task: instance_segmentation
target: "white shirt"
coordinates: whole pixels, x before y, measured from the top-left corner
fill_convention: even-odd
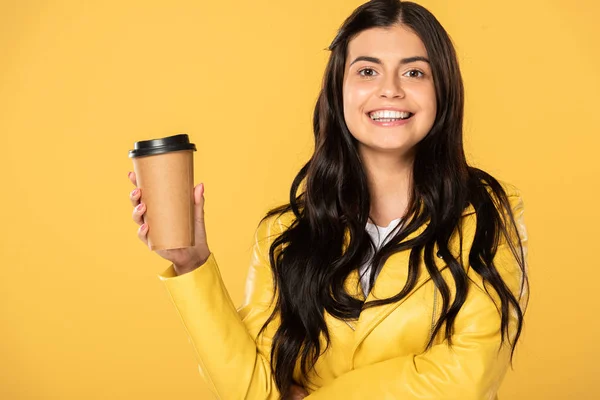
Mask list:
[[[398,218],[391,221],[387,227],[382,227],[367,221],[365,229],[371,237],[377,249],[383,246],[393,235],[387,236],[400,222],[402,218]],[[366,263],[359,267],[359,273],[361,277],[361,285],[366,298],[371,288],[369,286],[369,279],[371,267],[369,261],[373,258],[371,257]],[[377,277],[380,271],[376,271],[376,277]]]

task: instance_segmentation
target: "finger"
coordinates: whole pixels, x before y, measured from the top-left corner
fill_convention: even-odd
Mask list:
[[[290,394],[291,392],[292,399],[302,399],[307,396],[309,395],[309,394],[304,387],[296,384],[292,384]]]
[[[298,386],[297,387],[297,394],[302,398],[308,396],[309,394],[304,387]]]
[[[204,185],[205,184],[201,183],[194,188],[194,203],[197,205],[204,202]]]
[[[128,177],[135,187],[136,185],[137,187],[137,181],[136,177],[135,172],[129,172],[128,175]]]
[[[144,223],[143,219],[143,215],[146,211],[144,202],[139,204],[134,208],[132,213],[132,217],[135,223],[139,224],[137,225],[141,225]]]
[[[196,227],[204,230],[204,205],[205,201],[204,194],[204,185],[205,184],[201,183],[194,188],[194,198],[195,214],[194,212]]]
[[[306,393],[306,396],[303,392],[299,391],[296,391],[292,394],[291,399],[294,400],[299,400],[304,399],[307,395]]]
[[[135,207],[139,205],[141,196],[141,189],[139,188],[135,188],[137,189],[132,190],[129,195],[130,200],[133,206]]]
[[[147,247],[148,245],[147,234],[148,230],[148,226],[145,224],[138,228],[137,234],[140,240],[146,244]]]

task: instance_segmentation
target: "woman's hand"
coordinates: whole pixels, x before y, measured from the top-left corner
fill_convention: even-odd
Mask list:
[[[292,384],[290,391],[290,395],[289,400],[301,400],[310,394],[304,389],[304,388],[298,385],[294,384]]]
[[[204,221],[204,189],[203,185],[198,185],[194,187],[194,209],[195,231],[195,246],[176,249],[157,250],[156,253],[160,256],[174,264],[175,270],[178,275],[190,272],[206,262],[210,254],[210,251],[208,246]],[[138,230],[138,237],[148,246],[147,232],[153,228],[148,226],[144,222],[143,216],[146,210],[145,205],[141,200],[142,193],[140,187],[130,193],[130,199],[134,207],[133,214],[133,219],[140,227]],[[137,187],[136,177],[134,172],[130,172],[128,176],[133,185]]]

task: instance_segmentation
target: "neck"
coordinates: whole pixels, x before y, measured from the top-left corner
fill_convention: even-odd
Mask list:
[[[399,158],[397,154],[384,154],[380,153],[372,154],[361,154],[362,159],[367,175],[371,203],[370,204],[370,217],[373,223],[380,226],[388,226],[392,220],[403,217],[408,205],[408,200],[412,183],[412,160]]]

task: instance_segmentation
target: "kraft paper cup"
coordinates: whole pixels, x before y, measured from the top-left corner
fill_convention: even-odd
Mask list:
[[[189,142],[188,134],[181,134],[163,138],[136,142],[133,150],[129,150],[129,157],[132,158],[138,186],[141,190],[141,200],[146,206],[146,210],[143,216],[144,221],[148,226],[148,243],[151,251],[189,247],[194,245],[195,236],[194,227],[194,207],[193,190],[194,186],[193,165],[193,153],[196,149],[195,145]]]

